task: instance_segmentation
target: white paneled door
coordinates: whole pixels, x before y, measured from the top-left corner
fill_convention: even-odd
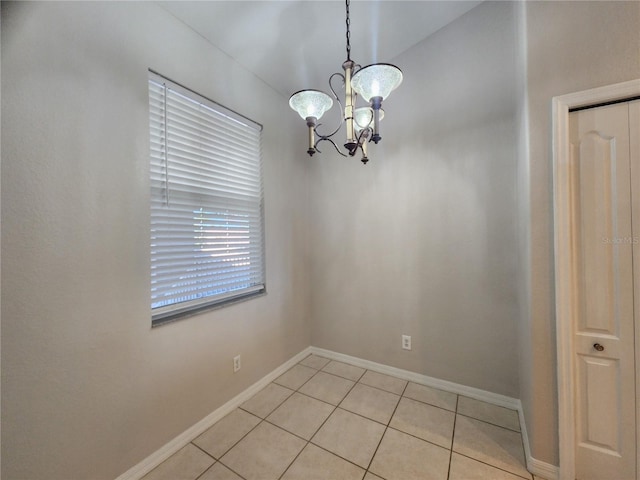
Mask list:
[[[571,222],[574,283],[574,316],[573,325],[575,405],[575,442],[576,478],[580,480],[637,480],[637,457],[636,442],[637,420],[635,324],[639,323],[640,299],[638,295],[640,280],[640,164],[638,147],[640,131],[640,100],[579,111],[570,114],[570,166],[572,214]]]

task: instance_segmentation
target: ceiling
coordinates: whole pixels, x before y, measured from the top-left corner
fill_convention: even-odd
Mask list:
[[[345,5],[342,1],[324,0],[291,0],[247,1],[234,0],[230,1],[170,1],[158,2],[161,6],[217,47],[236,60],[286,97],[300,89],[313,88],[328,91],[327,82],[330,74],[342,70],[341,66],[346,57]],[[390,62],[398,55],[481,3],[477,1],[388,1],[355,0],[350,4],[351,36],[351,55],[353,60],[362,65],[379,62]]]

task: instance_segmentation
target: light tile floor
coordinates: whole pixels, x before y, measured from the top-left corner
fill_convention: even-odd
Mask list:
[[[310,355],[145,476],[143,480],[411,480],[509,480],[534,479],[526,469],[518,415],[515,411],[314,355]]]

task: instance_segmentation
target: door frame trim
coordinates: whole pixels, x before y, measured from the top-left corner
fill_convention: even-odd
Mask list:
[[[572,232],[570,218],[572,206],[569,167],[570,154],[569,147],[569,109],[630,98],[640,95],[640,79],[620,83],[569,94],[553,97],[552,102],[552,123],[554,238],[555,298],[557,365],[559,457],[559,479],[575,479],[575,445],[574,370],[572,325],[576,309],[575,287],[576,280],[573,275],[573,251],[571,245]]]

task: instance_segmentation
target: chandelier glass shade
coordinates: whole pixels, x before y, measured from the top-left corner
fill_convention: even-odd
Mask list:
[[[289,98],[289,104],[305,121],[308,128],[309,147],[307,153],[311,156],[320,151],[317,147],[320,142],[327,141],[333,145],[338,153],[345,157],[354,156],[360,149],[362,153],[362,162],[366,164],[368,160],[366,142],[371,141],[377,144],[382,138],[379,133],[379,123],[385,114],[381,108],[382,102],[401,84],[403,77],[401,70],[394,65],[383,63],[374,64],[362,67],[351,60],[349,0],[346,0],[346,44],[347,58],[342,66],[344,73],[334,73],[329,78],[329,86],[333,97],[318,90],[302,90],[295,93]],[[319,133],[317,129],[321,124],[317,123],[332,106],[334,98],[340,107],[340,122],[334,131],[326,135]],[[347,153],[343,153],[332,138],[340,131],[343,124],[346,128],[346,139],[344,145]],[[344,93],[341,100],[332,83],[336,77],[341,79]],[[355,107],[358,96],[370,105],[362,107]]]
[[[306,120],[309,117],[314,117],[318,120],[322,117],[324,113],[332,107],[333,101],[331,97],[323,92],[318,90],[303,90],[293,94],[290,98],[289,103],[290,107],[298,113],[302,119]]]
[[[374,110],[370,107],[360,107],[355,109],[354,114],[354,127],[357,132],[361,131],[372,126],[374,117]],[[384,110],[380,109],[379,118],[380,122],[384,117]]]
[[[396,66],[388,64],[373,64],[358,70],[352,77],[351,84],[356,93],[362,96],[365,101],[370,102],[374,97],[379,97],[383,100],[388,97],[391,92],[399,86],[403,79],[402,72]]]

